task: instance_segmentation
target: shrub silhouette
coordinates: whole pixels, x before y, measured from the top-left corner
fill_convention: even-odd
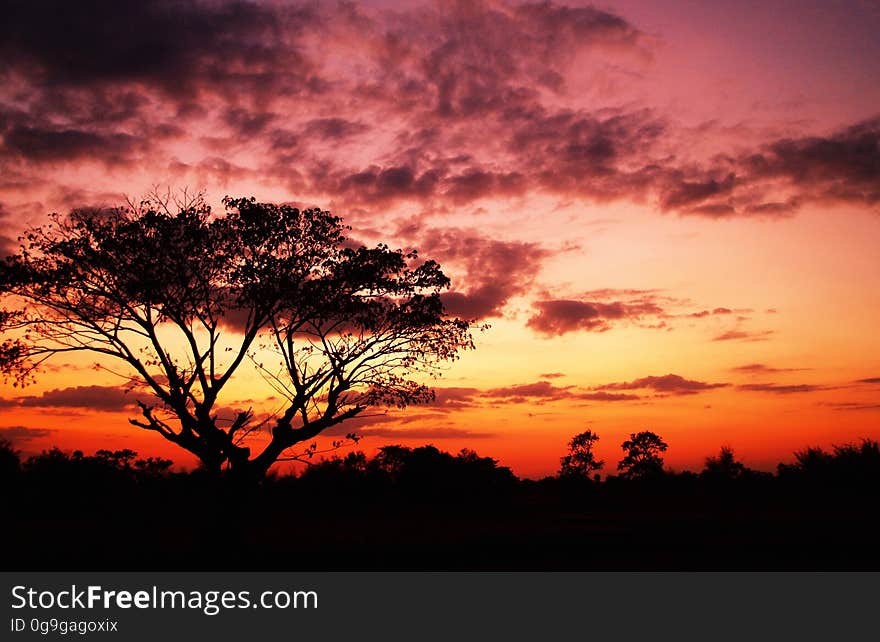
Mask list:
[[[336,457],[312,464],[301,474],[300,479],[313,487],[323,484],[328,487],[353,489],[359,485],[374,489],[392,489],[410,496],[426,499],[473,497],[510,489],[517,480],[509,468],[498,466],[497,461],[488,457],[482,457],[472,450],[464,449],[455,455],[440,450],[430,445],[413,448],[396,445],[383,446],[371,460],[361,452],[351,453],[344,458]]]
[[[717,456],[711,456],[706,458],[703,470],[700,475],[703,479],[711,481],[719,482],[735,480],[743,477],[747,471],[746,467],[736,459],[733,449],[728,446],[723,446]]]
[[[833,446],[830,452],[817,447],[809,447],[795,453],[795,464],[779,464],[777,468],[779,477],[797,483],[804,483],[816,487],[842,487],[859,489],[865,492],[876,491],[880,486],[880,443],[870,439],[864,439],[858,444],[851,443]]]

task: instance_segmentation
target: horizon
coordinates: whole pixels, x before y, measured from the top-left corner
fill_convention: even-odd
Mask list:
[[[323,444],[355,430],[365,438],[352,449],[374,453],[373,443],[474,450],[527,479],[555,474],[570,438],[588,428],[601,435],[595,451],[612,471],[628,434],[649,429],[667,440],[666,466],[694,471],[726,445],[750,468],[771,471],[799,450],[880,438],[880,260],[880,38],[880,7],[874,2],[663,3],[628,0],[601,3],[398,3],[387,0],[346,4],[275,2],[123,6],[95,0],[100,21],[63,4],[49,18],[20,6],[0,47],[9,67],[0,73],[0,255],[14,252],[23,229],[79,207],[120,205],[157,188],[202,190],[217,212],[224,194],[323,208],[342,218],[355,242],[418,250],[421,259],[436,259],[453,283],[444,300],[449,313],[492,326],[475,334],[476,348],[445,368],[434,402],[345,422],[318,441]],[[0,435],[30,455],[55,445],[67,451],[126,448],[186,465],[192,458],[159,436],[129,425],[139,393],[86,358],[50,361],[35,384],[22,389],[5,382],[0,390]],[[262,420],[278,408],[279,398],[253,368],[244,368],[219,401],[223,419],[251,406]]]

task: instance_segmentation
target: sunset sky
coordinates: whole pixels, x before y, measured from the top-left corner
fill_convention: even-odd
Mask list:
[[[492,325],[476,336],[477,348],[443,372],[435,403],[343,425],[361,432],[365,451],[390,443],[473,449],[531,477],[554,473],[570,436],[589,428],[601,435],[597,451],[611,474],[630,432],[652,429],[668,441],[667,466],[699,469],[705,457],[730,444],[747,465],[768,470],[802,447],[880,437],[880,2],[873,0],[664,1],[632,0],[586,4],[494,2],[199,2],[87,0],[79,2],[4,2],[0,45],[0,251],[14,252],[22,229],[44,222],[48,213],[86,205],[114,206],[157,187],[202,189],[217,210],[225,194],[323,208],[343,217],[359,242],[411,249],[438,261],[454,281],[445,303],[451,313]],[[31,387],[0,389],[0,433],[28,454],[55,445],[67,449],[128,448],[193,464],[159,436],[128,425],[135,397],[86,358],[69,362],[57,359]],[[224,408],[273,412],[272,390],[253,372],[243,371],[222,401]]]

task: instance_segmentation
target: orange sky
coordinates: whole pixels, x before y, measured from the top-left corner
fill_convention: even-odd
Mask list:
[[[667,465],[693,469],[722,445],[731,445],[749,466],[770,469],[798,448],[880,437],[880,260],[880,122],[876,107],[880,102],[880,11],[874,2],[655,3],[630,0],[603,4],[433,3],[258,3],[233,10],[222,3],[173,9],[130,9],[99,3],[103,21],[69,11],[46,25],[22,8],[0,48],[9,65],[0,74],[0,245],[14,251],[11,238],[52,211],[90,204],[115,205],[156,185],[204,189],[213,204],[227,194],[317,205],[344,217],[357,240],[419,250],[454,278],[450,310],[492,324],[477,336],[477,348],[443,373],[435,404],[358,421],[365,451],[388,443],[474,449],[529,477],[553,473],[570,437],[588,427],[599,434],[598,452],[612,472],[628,433],[653,429],[668,441]],[[67,449],[128,448],[192,464],[158,436],[128,426],[133,396],[120,394],[112,375],[58,359],[30,388],[0,390],[0,433],[28,453],[54,445]],[[227,391],[223,407],[275,411],[267,384],[246,369]],[[104,37],[103,29],[121,33],[133,20],[144,26],[136,42]],[[197,43],[180,32],[182,23],[202,34]]]

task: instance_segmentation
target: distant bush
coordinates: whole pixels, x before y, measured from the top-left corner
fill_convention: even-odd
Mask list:
[[[791,464],[779,464],[777,469],[779,478],[790,482],[805,483],[815,486],[834,487],[844,486],[855,489],[874,490],[880,488],[880,443],[870,439],[863,439],[859,444],[852,443],[834,446],[830,452],[818,447],[811,447],[795,453],[795,462]]]

